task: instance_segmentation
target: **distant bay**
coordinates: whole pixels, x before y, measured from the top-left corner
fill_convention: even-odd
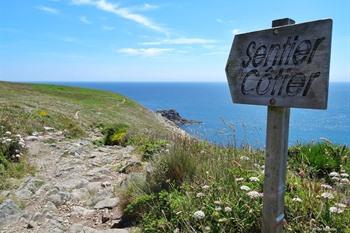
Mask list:
[[[176,109],[184,118],[201,121],[203,124],[184,126],[183,128],[190,133],[219,144],[234,144],[238,146],[245,144],[249,144],[255,147],[263,147],[265,143],[266,113],[266,106],[260,106],[233,104],[231,98],[227,83],[126,83],[78,82],[57,82],[53,84],[74,86],[105,90],[120,93],[133,99],[151,110],[168,109]],[[326,138],[334,143],[350,145],[350,83],[330,83],[329,92],[328,110],[292,109],[290,125],[289,144],[317,141],[321,138]]]

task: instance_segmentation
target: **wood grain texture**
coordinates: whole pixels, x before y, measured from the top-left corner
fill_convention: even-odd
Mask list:
[[[288,107],[323,109],[327,108],[332,30],[332,19],[328,19],[298,24],[276,27],[269,29],[236,35],[231,50],[226,67],[226,73],[233,101],[235,103]]]

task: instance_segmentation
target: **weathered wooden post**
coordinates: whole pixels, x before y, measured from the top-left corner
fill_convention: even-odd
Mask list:
[[[290,107],[320,109],[327,109],[329,74],[332,23],[331,19],[321,20],[299,24],[295,24],[294,20],[286,18],[272,21],[272,29],[264,30],[236,35],[234,39],[226,67],[226,73],[232,98],[234,103],[268,105],[266,140],[266,149],[265,172],[263,204],[263,233],[277,233],[282,232],[284,219],[284,198],[287,163],[289,125]]]
[[[264,182],[263,211],[263,227],[262,232],[267,233],[282,232],[284,217],[284,199],[288,148],[289,123],[290,115],[290,108],[268,106],[267,119],[266,141],[265,176]],[[286,18],[287,19],[276,20],[272,22],[272,27],[285,26],[283,25],[295,24],[294,20]]]

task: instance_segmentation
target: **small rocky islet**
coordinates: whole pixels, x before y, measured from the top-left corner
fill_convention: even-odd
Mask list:
[[[195,124],[199,124],[203,122],[195,120],[190,120],[182,117],[175,109],[165,109],[163,110],[158,110],[155,112],[159,114],[163,117],[174,123],[178,126]]]

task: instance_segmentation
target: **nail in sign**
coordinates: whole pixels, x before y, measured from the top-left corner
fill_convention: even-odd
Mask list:
[[[233,102],[237,103],[289,107],[321,109],[327,109],[330,57],[332,30],[332,19],[328,19],[292,25],[277,27],[270,29],[236,35],[233,43],[226,67],[226,73],[229,84]]]

